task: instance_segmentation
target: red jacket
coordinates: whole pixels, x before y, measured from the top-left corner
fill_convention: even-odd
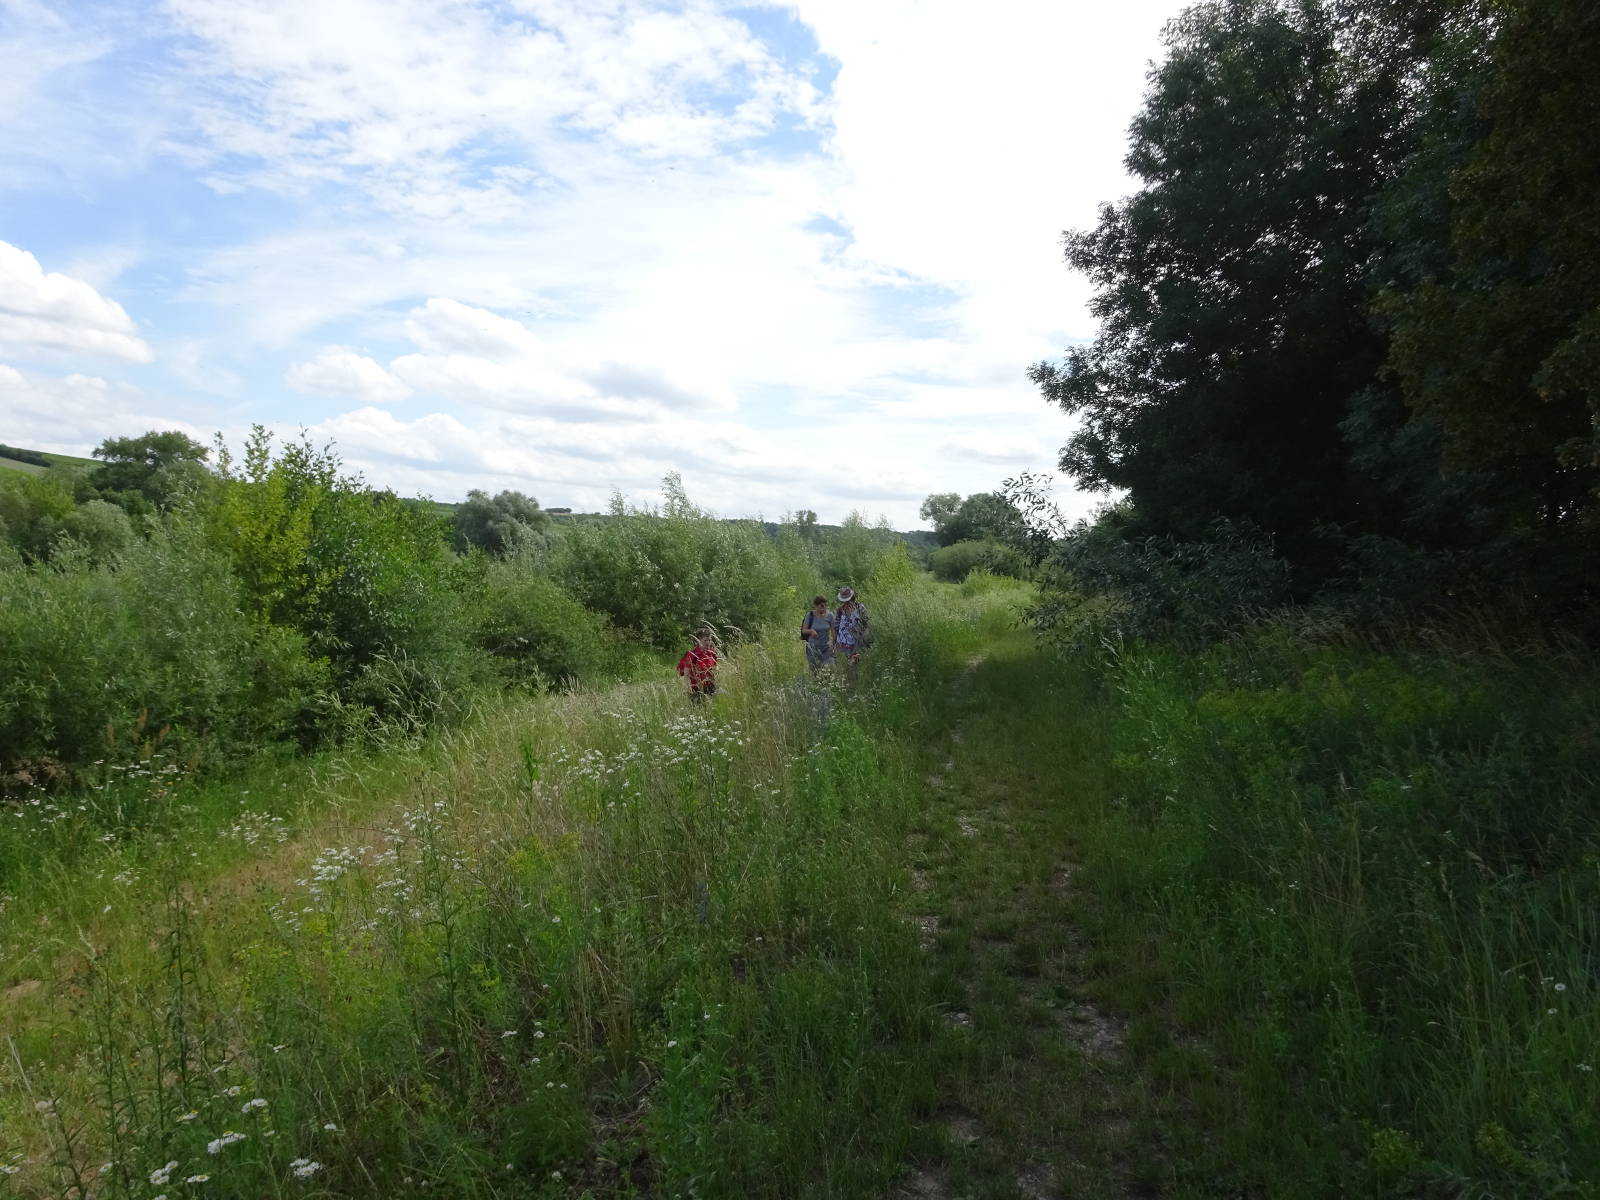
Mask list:
[[[717,659],[716,651],[708,646],[695,645],[682,656],[677,665],[677,671],[680,676],[687,673],[691,687],[700,687],[713,682]]]

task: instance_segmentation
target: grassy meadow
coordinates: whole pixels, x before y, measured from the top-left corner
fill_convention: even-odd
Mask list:
[[[0,914],[5,1042],[0,1074],[0,1161],[18,1195],[870,1195],[897,1177],[920,1075],[898,1056],[933,1036],[915,933],[893,904],[907,877],[901,838],[918,805],[912,746],[941,700],[940,676],[1014,615],[1014,589],[954,605],[925,587],[879,605],[876,659],[858,694],[804,679],[790,636],[745,644],[723,671],[724,692],[711,707],[690,708],[677,687],[653,681],[555,694],[503,706],[409,747],[351,750],[191,785],[152,770],[114,794],[143,789],[139,819],[109,834],[85,813],[96,793],[7,811],[9,859],[23,881]]]

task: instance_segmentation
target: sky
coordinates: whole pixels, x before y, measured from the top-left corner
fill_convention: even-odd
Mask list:
[[[929,492],[987,492],[1021,471],[1052,472],[1071,423],[1027,381],[1027,366],[1094,336],[1089,284],[1062,263],[1061,231],[1093,225],[1098,205],[1126,194],[1125,135],[1178,0],[808,0],[759,6],[688,0],[132,0],[106,4],[0,1],[0,443],[84,455],[105,438],[169,428],[238,445],[254,424],[328,443],[373,485],[454,502],[472,488],[521,490],[548,506],[600,510],[614,493],[647,504],[675,471],[696,503],[726,516],[778,516],[805,508],[834,523],[853,510],[911,529]],[[1070,516],[1097,502],[1059,478],[1055,496]]]

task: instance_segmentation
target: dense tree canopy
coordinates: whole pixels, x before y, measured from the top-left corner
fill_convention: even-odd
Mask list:
[[[136,437],[107,438],[92,453],[104,463],[90,472],[84,482],[100,497],[115,502],[132,511],[147,511],[168,506],[180,495],[199,487],[206,475],[204,464],[209,452],[207,448],[179,431],[151,431]]]
[[[920,516],[934,525],[934,537],[940,546],[950,546],[961,541],[988,541],[1006,544],[1017,543],[1023,534],[1024,524],[1022,515],[1008,497],[995,493],[977,493],[963,498],[954,492],[928,495],[920,507]]]
[[[1583,0],[1216,0],[1193,7],[1167,29],[1167,49],[1131,130],[1127,164],[1140,186],[1129,198],[1103,207],[1096,228],[1066,235],[1066,260],[1095,283],[1099,336],[1031,372],[1047,398],[1082,420],[1062,452],[1062,467],[1089,489],[1127,492],[1117,536],[1205,541],[1220,528],[1260,531],[1290,564],[1301,596],[1387,559],[1389,583],[1400,586],[1420,555],[1441,571],[1504,582],[1512,574],[1539,593],[1579,595],[1595,539],[1600,352],[1600,94],[1589,78],[1600,44],[1600,16]]]
[[[456,548],[463,551],[475,545],[494,555],[502,555],[527,541],[547,528],[550,519],[535,500],[517,491],[504,490],[492,497],[482,490],[474,488],[456,509],[453,526]]]

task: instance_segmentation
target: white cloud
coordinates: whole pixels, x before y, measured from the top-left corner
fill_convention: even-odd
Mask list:
[[[371,358],[339,346],[323,347],[316,358],[291,365],[286,374],[286,382],[298,391],[309,394],[363,399],[376,403],[398,401],[410,395],[412,390]]]
[[[32,253],[0,240],[0,347],[20,356],[74,352],[125,362],[142,363],[151,361],[152,354],[124,309],[83,281],[58,273],[46,273]]]
[[[665,410],[708,412],[734,407],[732,394],[718,383],[673,376],[659,367],[609,361],[591,365],[581,356],[555,353],[522,323],[485,309],[446,298],[434,298],[408,315],[402,328],[420,352],[394,358],[384,376],[399,385],[444,398],[460,406],[563,414],[579,420],[601,415],[622,419],[644,419]],[[384,370],[371,360],[363,360],[367,373]]]
[[[705,154],[769,128],[780,111],[807,112],[817,102],[808,82],[787,72],[744,23],[701,0],[690,0],[676,11],[654,4],[573,3],[521,0],[509,15],[495,5],[406,0],[170,0],[171,13],[198,42],[196,63],[209,83],[198,114],[219,183],[261,185],[295,194],[326,180],[361,180],[385,208],[446,216],[505,186],[484,170],[485,160],[571,131],[646,155]],[[732,82],[744,100],[730,110],[718,95]]]
[[[148,398],[131,386],[92,375],[73,373],[59,378],[26,372],[0,362],[0,413],[4,413],[4,441],[26,448],[83,455],[107,437],[141,433],[153,429],[177,429],[204,443],[211,434],[188,422],[152,413]]]
[[[151,95],[166,169],[231,196],[226,221],[162,239],[138,215],[63,253],[74,283],[108,307],[97,325],[54,319],[54,326],[104,333],[99,350],[55,332],[59,353],[148,362],[150,351],[122,310],[99,294],[125,269],[139,286],[141,318],[168,334],[159,346],[163,379],[235,404],[229,418],[310,424],[349,443],[376,482],[456,497],[472,486],[521,486],[550,503],[601,504],[612,485],[647,496],[664,470],[680,469],[702,500],[727,513],[879,504],[904,526],[927,491],[987,490],[1016,469],[1049,470],[1070,425],[1025,378],[1027,365],[1092,332],[1085,287],[1060,262],[1059,230],[1093,223],[1095,205],[1125,187],[1119,160],[1160,24],[1183,0],[1133,0],[1113,6],[934,0],[799,0],[765,15],[805,21],[840,69],[828,96],[815,90],[828,68],[766,43],[729,6],[699,0],[168,0],[143,44],[102,23],[83,62],[64,55],[73,30],[38,16],[31,45],[53,46],[56,66],[1,89],[45,129],[116,106],[77,99],[67,85],[96,63]],[[86,164],[98,135],[60,138]],[[284,399],[282,378],[301,394],[329,400]]]

